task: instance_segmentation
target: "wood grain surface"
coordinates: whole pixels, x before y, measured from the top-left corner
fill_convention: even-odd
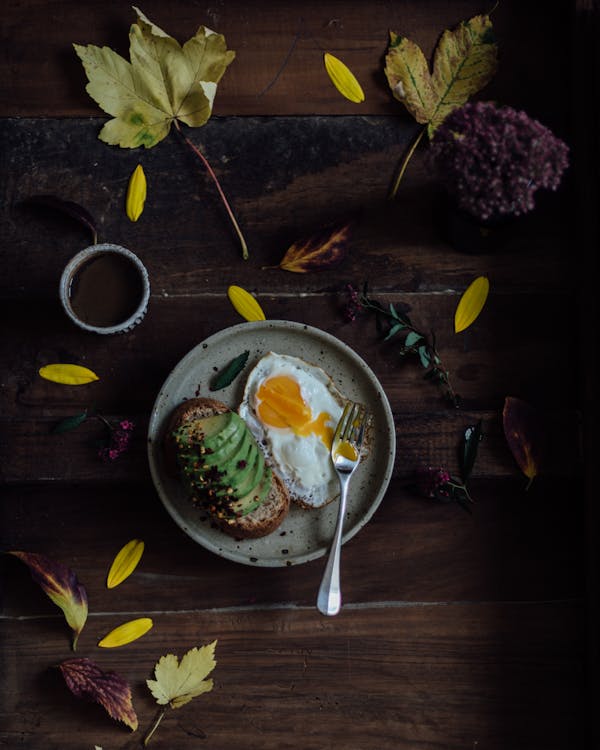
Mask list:
[[[213,165],[248,240],[250,259],[246,263],[211,180],[174,131],[151,151],[110,148],[96,138],[105,118],[85,91],[85,77],[71,43],[105,44],[126,55],[132,7],[121,1],[8,0],[3,11],[0,42],[0,231],[1,397],[0,420],[0,549],[37,551],[73,567],[88,593],[91,611],[77,651],[129,680],[141,728],[133,734],[101,709],[71,696],[55,666],[72,655],[65,620],[16,558],[1,554],[0,669],[0,747],[45,750],[138,749],[158,709],[145,685],[159,657],[218,640],[213,691],[168,714],[149,746],[158,749],[265,750],[565,750],[593,747],[598,730],[591,690],[597,683],[597,590],[594,485],[594,228],[582,208],[595,202],[597,150],[584,87],[592,85],[599,13],[585,2],[501,3],[492,14],[501,53],[498,74],[481,96],[527,110],[571,145],[571,167],[558,193],[540,196],[534,213],[516,222],[501,253],[469,254],[452,247],[443,233],[443,200],[423,146],[415,153],[395,202],[388,200],[390,185],[418,127],[386,86],[383,65],[390,29],[419,43],[429,58],[442,30],[486,10],[471,0],[343,2],[147,2],[142,11],[181,42],[203,23],[222,33],[238,55],[220,84],[212,120],[202,129],[185,131]],[[343,549],[344,608],[338,618],[323,618],[313,606],[325,561],[267,569],[230,562],[200,547],[172,521],[155,491],[148,468],[146,430],[156,395],[179,359],[210,335],[242,321],[225,296],[230,283],[254,292],[269,319],[297,321],[323,329],[353,348],[370,365],[391,403],[398,447],[391,484],[373,518]],[[35,194],[51,194],[83,205],[96,219],[100,241],[120,243],[137,253],[148,269],[152,293],[145,321],[127,335],[104,337],[84,333],[67,321],[58,301],[58,280],[67,261],[90,242],[89,232],[69,218],[27,203]],[[462,406],[451,408],[415,358],[399,356],[397,341],[382,342],[372,315],[346,320],[347,286],[365,284],[379,302],[399,304],[436,344]],[[472,512],[417,496],[413,473],[423,464],[459,471],[458,451],[465,428],[482,420],[484,435],[471,482]],[[543,414],[547,439],[543,470],[529,490],[506,444],[501,417],[505,396],[523,397]],[[332,271],[294,274],[276,268],[290,244],[334,222],[352,221],[348,255]],[[88,409],[136,423],[131,450],[113,463],[101,462],[96,453],[105,428],[96,418],[63,435],[52,434],[58,421]],[[479,274],[490,278],[491,294],[477,323],[460,335],[453,333],[453,315],[462,291]],[[342,100],[323,71],[323,51],[335,53],[353,69],[367,94],[362,106]],[[136,537],[147,544],[139,569],[117,589],[106,589],[107,569],[120,546]],[[101,375],[98,382],[72,389],[42,380],[37,370],[52,361],[83,364]],[[99,649],[96,642],[118,623],[141,616],[152,616],[155,626],[143,639],[119,649]],[[123,206],[130,173],[141,162],[148,178],[148,200],[138,223],[128,221]]]

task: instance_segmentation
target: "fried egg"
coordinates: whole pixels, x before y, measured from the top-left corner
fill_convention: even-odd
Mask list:
[[[324,370],[297,357],[269,352],[256,365],[248,376],[242,401],[238,411],[260,444],[293,497],[303,505],[319,507],[333,499],[339,494],[339,484],[330,459],[331,441],[346,400],[338,390],[329,376]]]

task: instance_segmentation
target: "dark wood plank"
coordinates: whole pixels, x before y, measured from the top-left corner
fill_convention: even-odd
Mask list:
[[[175,136],[147,154],[112,148],[98,141],[99,120],[48,121],[0,120],[0,143],[12,144],[0,182],[5,201],[0,208],[0,238],[10,258],[0,282],[0,294],[12,297],[53,297],[63,267],[73,254],[91,242],[88,234],[71,220],[23,206],[22,202],[33,194],[48,193],[83,204],[98,220],[100,241],[121,243],[139,254],[148,267],[154,294],[173,297],[225,290],[232,281],[258,290],[294,294],[331,290],[344,281],[370,281],[374,288],[389,291],[462,291],[476,275],[489,275],[493,290],[513,294],[569,292],[576,289],[578,248],[573,245],[569,182],[557,193],[539,194],[536,211],[515,223],[503,253],[470,255],[455,250],[445,241],[438,216],[439,188],[421,152],[414,157],[396,202],[386,198],[403,150],[416,132],[415,126],[386,118],[221,118],[193,137],[204,149],[217,172],[245,234],[252,255],[245,264],[228,219],[203,168]],[[264,268],[278,264],[289,245],[329,224],[350,217],[357,219],[347,259],[336,271],[302,275]],[[124,203],[129,175],[140,161],[148,177],[148,197],[143,215],[135,225],[125,216]]]
[[[314,611],[305,609],[195,612],[193,617],[176,613],[155,616],[155,626],[144,638],[128,646],[108,652],[94,647],[95,640],[121,621],[118,617],[93,616],[81,637],[79,654],[91,657],[105,669],[115,669],[130,681],[141,728],[135,736],[111,721],[99,707],[75,702],[52,667],[70,655],[62,621],[57,618],[21,620],[17,629],[9,619],[0,623],[6,645],[2,669],[11,679],[2,683],[0,742],[35,750],[93,747],[137,748],[157,709],[144,683],[158,658],[169,651],[181,656],[187,649],[218,639],[214,690],[167,716],[150,746],[159,750],[197,748],[205,741],[216,750],[244,747],[250,750],[321,750],[332,745],[360,750],[382,748],[431,750],[485,747],[492,750],[544,748],[555,750],[582,745],[580,673],[582,668],[581,609],[577,603],[481,604],[348,609],[341,617],[324,620]]]
[[[343,565],[345,600],[349,603],[394,601],[543,600],[581,597],[583,588],[583,512],[570,499],[577,489],[573,482],[541,479],[525,493],[521,480],[472,481],[471,489],[475,502],[471,516],[455,505],[442,505],[417,497],[405,481],[394,480],[372,521],[344,546]],[[0,548],[23,549],[50,555],[74,568],[88,590],[93,611],[154,611],[287,603],[313,605],[325,560],[279,569],[259,569],[222,560],[196,544],[171,520],[150,484],[63,485],[43,487],[20,486],[5,491]],[[3,561],[7,579],[4,607],[8,615],[55,611],[33,584],[23,564],[11,558]],[[118,549],[131,538],[143,538],[147,547],[138,572],[117,590],[105,589],[106,573]],[[288,545],[281,539],[282,550]]]
[[[168,9],[158,0],[146,0],[142,11],[182,43],[203,23],[225,35],[229,47],[237,51],[237,58],[222,79],[215,103],[216,114],[344,114],[395,113],[407,119],[403,106],[393,100],[383,74],[383,57],[387,49],[390,29],[417,42],[429,58],[441,31],[486,10],[473,0],[387,3],[381,0],[369,3],[367,13],[362,3],[332,1],[325,4],[309,0],[300,7],[292,0],[281,2],[265,0],[257,6],[234,0],[211,6],[191,6],[182,0],[170,3]],[[97,115],[98,109],[85,92],[85,74],[72,48],[72,43],[106,45],[127,56],[129,27],[136,17],[129,5],[112,0],[87,2],[84,9],[73,0],[50,3],[39,0],[8,0],[3,15],[0,67],[0,99],[3,115]],[[526,108],[538,117],[567,111],[554,105],[568,98],[570,49],[566,36],[572,3],[560,0],[533,19],[526,3],[506,2],[494,9],[493,20],[500,46],[502,63],[494,81],[485,91],[486,97]],[[339,56],[351,67],[365,90],[366,102],[354,106],[335,91],[323,68],[322,56],[325,49]],[[547,76],[547,60],[553,59],[553,76]]]

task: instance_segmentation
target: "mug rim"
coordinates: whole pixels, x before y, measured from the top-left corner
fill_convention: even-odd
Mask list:
[[[59,293],[62,306],[69,319],[79,327],[84,330],[101,334],[108,334],[121,333],[131,329],[143,319],[148,304],[150,293],[150,286],[148,273],[144,265],[137,255],[125,247],[112,243],[100,243],[84,248],[72,257],[63,270],[60,281]],[[87,323],[76,315],[70,303],[69,292],[74,275],[84,263],[94,256],[107,253],[111,253],[127,257],[133,264],[139,273],[142,283],[143,292],[139,304],[131,315],[126,320],[111,326],[98,326]]]

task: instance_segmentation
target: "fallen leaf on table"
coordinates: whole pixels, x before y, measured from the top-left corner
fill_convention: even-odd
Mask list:
[[[278,267],[289,272],[304,273],[323,270],[333,267],[342,261],[346,254],[348,249],[351,226],[349,221],[324,228],[308,237],[293,243],[288,249]]]
[[[217,665],[214,656],[217,640],[201,648],[194,647],[185,654],[179,663],[177,656],[170,654],[161,657],[155,666],[154,670],[155,680],[146,680],[148,687],[159,705],[166,706],[176,709],[188,703],[195,697],[212,690],[213,686],[213,679],[205,679]],[[145,738],[144,743],[146,745],[157,728],[165,713],[166,708],[159,715]]]
[[[79,414],[66,418],[62,420],[54,426],[51,432],[54,434],[62,434],[74,429],[81,425],[88,417],[88,413],[87,410]]]
[[[209,387],[210,391],[215,391],[220,390],[230,385],[237,376],[244,368],[247,362],[249,355],[249,351],[247,350],[233,359],[229,364],[215,375]]]
[[[142,214],[147,194],[147,184],[145,174],[142,165],[139,163],[129,178],[128,188],[126,198],[126,213],[128,217],[132,222],[136,222]]]
[[[430,137],[452,110],[465,104],[471,96],[480,90],[492,79],[497,67],[497,46],[494,39],[491,20],[488,15],[478,15],[458,25],[455,29],[444,31],[435,49],[432,75],[425,57],[418,45],[409,39],[390,32],[390,43],[386,57],[385,73],[395,98],[402,102],[418,123],[427,124]]]
[[[153,626],[153,621],[149,618],[145,617],[135,619],[122,624],[111,631],[98,642],[98,647],[109,648],[121,647],[138,639],[147,633]]]
[[[256,299],[248,292],[244,289],[238,286],[233,285],[228,287],[228,297],[233,306],[238,313],[249,322],[265,320],[265,314]]]
[[[466,483],[470,476],[474,467],[476,460],[480,443],[483,437],[483,425],[481,419],[477,423],[466,428],[463,435],[462,449],[459,456],[460,460],[462,482]]]
[[[77,658],[63,661],[59,666],[66,683],[71,692],[77,697],[101,704],[112,718],[122,722],[135,731],[138,726],[138,719],[132,704],[131,689],[126,680],[116,673],[112,671],[105,672],[92,661],[86,658]]]
[[[111,589],[117,586],[129,577],[138,565],[144,551],[144,542],[140,540],[134,539],[127,543],[117,554],[111,565],[107,578],[107,588]]]
[[[51,195],[42,194],[30,196],[23,202],[54,209],[74,219],[90,231],[92,236],[92,243],[97,244],[98,238],[96,221],[88,211],[77,203],[61,199]]]
[[[199,27],[194,36],[182,45],[149,20],[139,9],[134,6],[138,21],[130,26],[130,62],[108,47],[74,44],[74,49],[81,60],[88,78],[87,92],[111,118],[103,127],[98,137],[106,143],[124,148],[153,147],[168,135],[172,123],[187,145],[203,163],[215,184],[242,246],[242,257],[247,260],[248,252],[245,240],[216,175],[201,150],[181,132],[180,122],[191,127],[201,127],[210,119],[218,83],[235,56],[235,52],[227,49],[224,37],[203,26]]]
[[[50,381],[67,385],[82,385],[99,380],[99,378],[94,372],[87,368],[82,366],[71,364],[62,364],[58,363],[44,366],[37,371],[41,377]]]
[[[479,276],[468,287],[463,294],[460,299],[455,312],[454,328],[456,333],[461,332],[467,328],[476,320],[484,306],[489,293],[489,280],[484,276]]]
[[[541,466],[545,441],[545,433],[539,412],[526,402],[518,398],[512,397],[506,397],[503,410],[503,423],[504,433],[509,447],[519,467],[528,480],[527,489],[538,474]]]
[[[47,596],[63,611],[66,620],[73,632],[72,649],[76,650],[78,638],[87,620],[88,608],[88,600],[86,590],[79,582],[74,572],[62,563],[40,554],[21,551],[11,551],[7,553],[18,558],[28,566],[33,579],[42,589]]]
[[[347,99],[355,103],[360,103],[365,100],[365,96],[361,86],[352,72],[340,59],[329,53],[324,53],[324,62],[326,70],[332,82],[337,90]]]

